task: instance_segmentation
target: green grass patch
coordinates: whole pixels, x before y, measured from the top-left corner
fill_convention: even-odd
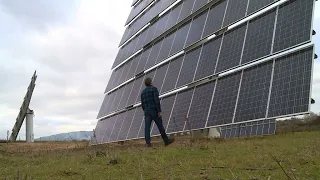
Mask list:
[[[320,132],[299,132],[263,137],[259,137],[224,140],[219,139],[215,140],[197,140],[191,144],[187,141],[181,141],[177,140],[172,146],[164,147],[161,143],[152,148],[146,148],[140,145],[130,146],[123,145],[111,146],[99,146],[49,151],[11,152],[6,151],[5,144],[0,145],[0,179],[13,179],[19,169],[22,178],[24,174],[35,179],[93,179],[167,179],[269,179],[288,179],[286,173],[293,179],[320,179]]]

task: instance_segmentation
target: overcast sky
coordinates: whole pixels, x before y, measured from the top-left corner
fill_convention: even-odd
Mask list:
[[[117,52],[117,48],[124,30],[124,24],[131,9],[132,0],[13,0],[0,0],[0,124],[0,139],[6,138],[6,131],[12,129],[32,74],[36,69],[38,76],[37,83],[30,106],[35,112],[34,127],[35,137],[50,135],[58,133],[83,130],[92,130],[96,124],[96,117],[103,99],[103,93],[110,76],[111,67]],[[314,68],[319,70],[314,72],[313,97],[318,103],[312,106],[313,111],[320,112],[320,61],[316,60]],[[320,42],[320,3],[317,1],[314,28],[319,33],[314,38],[314,43]],[[19,135],[22,140],[25,136],[25,126],[24,124]],[[319,53],[320,48],[316,48]]]

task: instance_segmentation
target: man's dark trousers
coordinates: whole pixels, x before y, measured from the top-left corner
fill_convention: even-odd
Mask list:
[[[162,119],[160,117],[156,116],[145,116],[145,139],[147,144],[150,144],[151,139],[150,136],[150,130],[152,122],[153,119],[158,128],[163,140],[165,144],[168,144],[169,141],[167,136],[165,132],[165,130],[163,126]]]

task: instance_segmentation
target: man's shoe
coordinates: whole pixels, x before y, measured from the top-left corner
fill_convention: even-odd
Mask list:
[[[170,140],[169,138],[168,143],[165,144],[165,146],[167,146],[173,143],[175,139],[173,138],[171,139]]]
[[[152,147],[151,144],[145,144],[145,147]]]

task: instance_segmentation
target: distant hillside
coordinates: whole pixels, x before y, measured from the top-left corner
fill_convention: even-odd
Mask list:
[[[75,140],[79,141],[86,140],[90,140],[93,135],[93,132],[91,131],[79,131],[77,132],[63,133],[49,136],[43,137],[41,137],[34,140],[37,141],[70,141]]]

